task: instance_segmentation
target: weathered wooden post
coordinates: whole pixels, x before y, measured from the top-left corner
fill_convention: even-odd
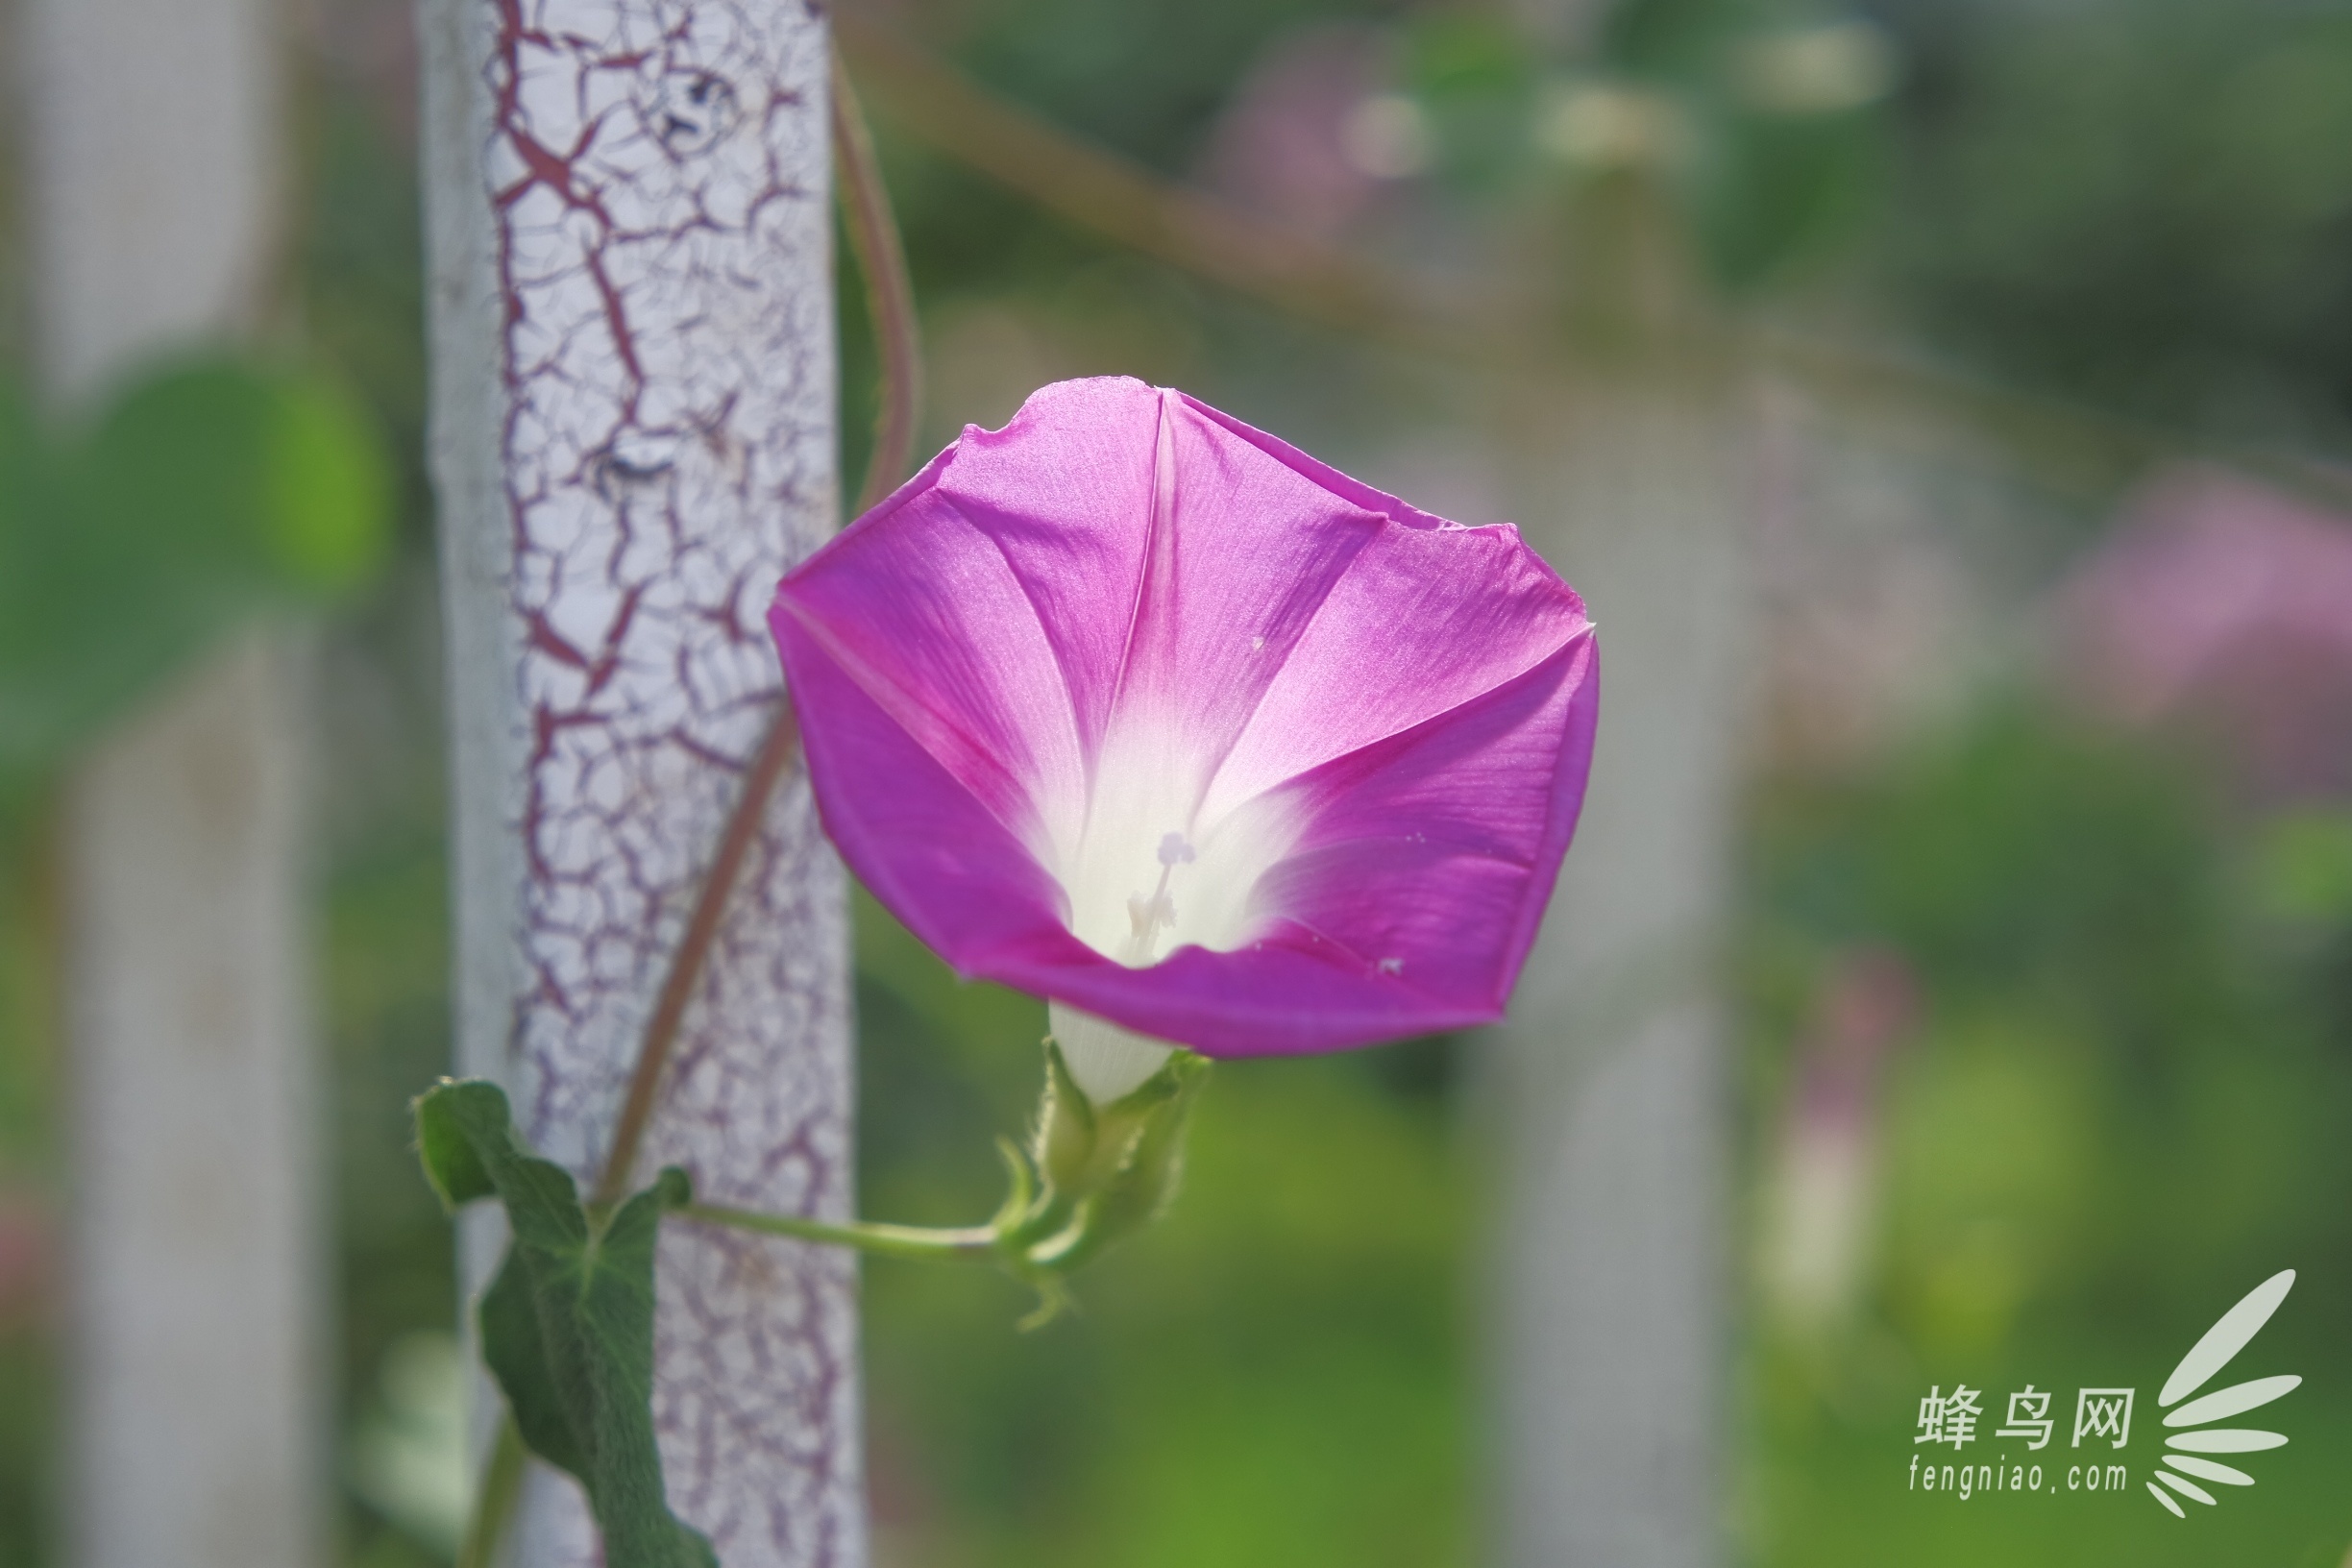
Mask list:
[[[1523,397],[1507,419],[1514,502],[1531,538],[1586,596],[1602,643],[1602,717],[1585,807],[1550,918],[1515,999],[1498,1065],[1496,1104],[1508,1130],[1496,1365],[1500,1559],[1510,1568],[1708,1568],[1722,1561],[1730,1273],[1727,1211],[1730,1129],[1719,949],[1730,905],[1750,574],[1736,507],[1737,425],[1720,380],[1666,365],[1629,366]]]
[[[642,1036],[725,822],[777,706],[780,680],[762,619],[777,576],[832,528],[837,510],[826,25],[808,0],[423,0],[433,358],[433,457],[440,497],[455,778],[460,1066],[507,1084],[527,1136],[591,1184],[604,1161]],[[672,1506],[735,1568],[863,1564],[854,1271],[845,1254],[673,1224],[659,1255],[656,1408]],[[845,1219],[851,1212],[845,883],[793,771],[769,805],[676,1039],[636,1177],[679,1163],[709,1200]],[[518,1556],[533,1566],[600,1561],[577,1493],[549,1472],[529,1490]],[[469,1234],[467,1280],[481,1285],[498,1239]]]
[[[312,1072],[300,849],[300,683],[283,635],[254,632],[190,673],[94,747],[69,784],[65,816],[71,1107],[69,1552],[87,1568],[307,1568],[323,1550],[320,1507],[331,1475],[316,1317],[321,1270],[315,1237]],[[35,356],[45,391],[61,402],[85,399],[140,356],[252,325],[282,224],[278,12],[266,0],[33,0],[22,12]]]
[[[1510,1139],[1498,1376],[1502,1561],[1515,1568],[1700,1568],[1720,1562],[1727,1287],[1725,1219],[1728,1122],[1716,947],[1728,902],[1747,571],[1731,503],[1730,425],[1720,400],[1672,384],[1578,388],[1523,429],[1518,481],[1533,538],[1584,593],[1604,640],[1603,716],[1589,793],[1551,920],[1514,1002],[1502,1066]]]

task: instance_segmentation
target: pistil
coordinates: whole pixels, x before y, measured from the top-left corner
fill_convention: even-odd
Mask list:
[[[1196,861],[1196,851],[1181,832],[1169,832],[1164,836],[1157,852],[1162,869],[1157,886],[1149,898],[1132,895],[1126,900],[1132,926],[1131,936],[1117,956],[1120,962],[1130,967],[1143,967],[1153,963],[1160,931],[1174,926],[1177,915],[1169,890],[1175,867]]]

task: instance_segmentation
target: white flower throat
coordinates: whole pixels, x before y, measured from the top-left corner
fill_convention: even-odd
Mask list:
[[[1085,799],[1065,797],[1043,818],[1040,857],[1064,888],[1071,932],[1102,955],[1129,968],[1148,968],[1188,944],[1223,952],[1246,945],[1269,914],[1259,895],[1259,880],[1287,852],[1296,837],[1296,812],[1275,793],[1224,808],[1202,806],[1209,791],[1201,760],[1172,741],[1176,726],[1128,726],[1106,747]],[[1099,1104],[1128,1092],[1156,1070],[1172,1046],[1056,1002],[1050,1009],[1051,1028],[1079,1085]]]
[[[1247,945],[1267,914],[1257,895],[1262,876],[1286,853],[1295,838],[1294,814],[1275,794],[1230,805],[1215,800],[1207,777],[1215,765],[1176,741],[1176,724],[1130,724],[1105,744],[1083,799],[1066,797],[1041,814],[1040,856],[1064,889],[1071,933],[1103,955],[1134,968],[1152,966],[1187,944],[1224,952]]]

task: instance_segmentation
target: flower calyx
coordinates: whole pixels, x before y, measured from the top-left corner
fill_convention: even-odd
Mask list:
[[[1011,1174],[1011,1190],[992,1224],[1000,1260],[1011,1271],[1040,1289],[1040,1307],[1021,1326],[1028,1329],[1051,1320],[1069,1301],[1062,1280],[1109,1245],[1150,1223],[1164,1208],[1180,1183],[1186,1124],[1209,1067],[1208,1058],[1178,1049],[1144,1082],[1115,1100],[1098,1105],[1079,1087],[1057,1042],[1045,1041],[1046,1077],[1034,1140],[1027,1150],[999,1141]]]

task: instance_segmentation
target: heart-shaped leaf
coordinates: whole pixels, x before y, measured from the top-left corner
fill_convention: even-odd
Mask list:
[[[528,1152],[512,1126],[508,1101],[498,1086],[482,1081],[443,1081],[416,1101],[419,1150],[429,1181],[450,1206],[494,1195],[505,1205],[513,1240],[478,1312],[485,1359],[502,1389],[527,1447],[580,1481],[601,1531],[609,1568],[718,1568],[711,1547],[669,1511],[650,1409],[653,1368],[654,1249],[661,1213],[692,1201],[686,1174],[674,1167],[603,1216],[584,1209],[570,1172]]]

